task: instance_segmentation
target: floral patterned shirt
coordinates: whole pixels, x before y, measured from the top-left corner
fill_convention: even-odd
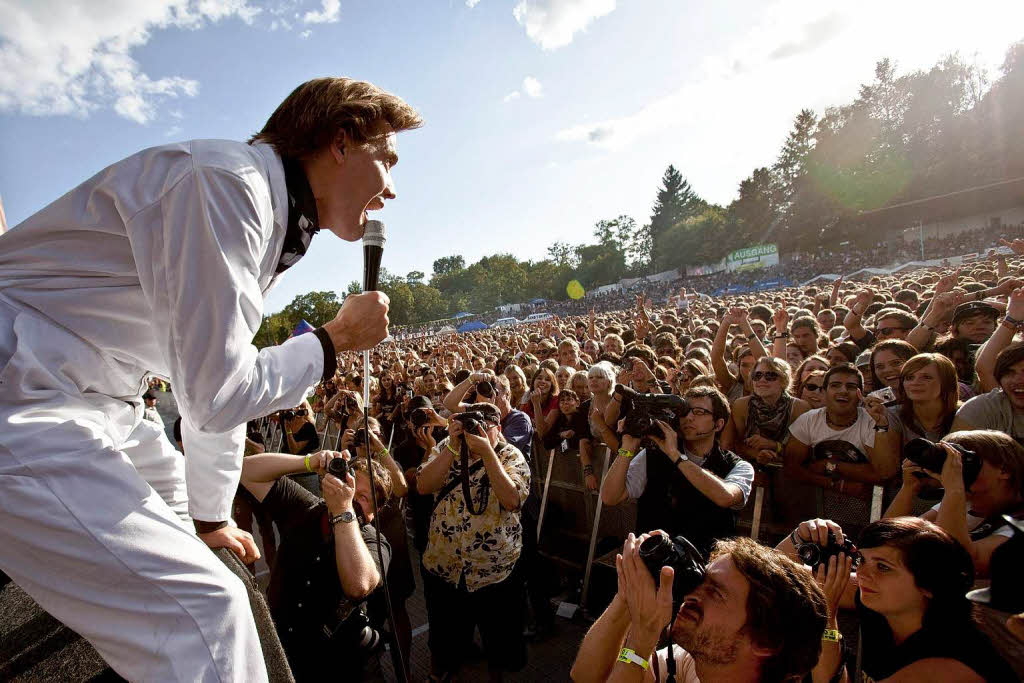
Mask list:
[[[523,539],[519,512],[529,493],[530,471],[526,460],[517,448],[507,443],[498,443],[495,449],[499,461],[511,479],[519,495],[520,507],[517,511],[504,510],[490,484],[482,481],[486,475],[486,468],[482,466],[470,473],[469,479],[473,510],[479,510],[486,497],[486,506],[480,515],[469,514],[461,484],[454,487],[434,508],[430,522],[427,545],[422,560],[426,570],[457,586],[464,573],[467,590],[471,592],[506,579],[510,575],[521,551]],[[461,478],[461,461],[455,457],[444,485]],[[447,438],[440,442],[420,469],[440,455],[448,442]]]

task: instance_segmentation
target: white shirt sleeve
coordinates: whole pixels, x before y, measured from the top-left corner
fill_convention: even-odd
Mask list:
[[[870,448],[874,447],[876,432],[874,431],[875,421],[864,408],[858,408],[859,413],[860,437],[866,447]]]
[[[278,410],[298,406],[324,369],[320,341],[312,334],[301,335],[279,346],[257,350],[251,343],[262,321],[263,296],[258,281],[260,263],[275,222],[267,181],[255,171],[243,177],[228,170],[196,167],[165,194],[157,204],[131,218],[127,227],[142,287],[152,307],[153,320],[168,367],[182,422],[190,516],[201,521],[228,520],[240,473],[246,421]]]
[[[751,463],[745,460],[739,460],[722,481],[735,484],[741,489],[743,497],[741,502],[736,505],[732,506],[732,510],[740,510],[744,508],[748,500],[755,474]]]
[[[641,449],[631,460],[628,466],[626,478],[626,490],[629,497],[633,499],[638,499],[642,494],[646,486],[646,449]]]
[[[792,436],[805,445],[812,446],[812,437],[810,433],[811,414],[815,411],[811,410],[804,413],[797,417],[789,427],[789,431]]]

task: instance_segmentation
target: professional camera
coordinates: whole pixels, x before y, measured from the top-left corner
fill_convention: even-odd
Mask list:
[[[296,413],[294,410],[282,410],[279,414],[279,419],[282,421],[290,421],[295,417]]]
[[[493,383],[489,380],[480,381],[476,386],[476,392],[478,397],[489,398],[487,399],[493,398],[495,392]]]
[[[382,647],[385,639],[381,633],[372,627],[362,605],[354,605],[345,599],[336,611],[337,615],[342,618],[339,624],[332,629],[325,625],[324,632],[333,647],[337,647],[350,652],[355,652],[361,658],[369,657]]]
[[[826,563],[834,556],[844,553],[853,558],[857,555],[856,546],[847,538],[840,544],[833,532],[828,531],[828,545],[822,546],[813,542],[802,542],[795,547],[797,553],[803,563],[815,570],[822,562]]]
[[[475,435],[477,436],[486,419],[483,413],[475,411],[467,411],[465,412],[456,414],[451,417],[462,424],[465,432]]]
[[[659,534],[654,534],[644,540],[639,549],[639,555],[654,578],[658,582],[662,567],[669,566],[674,569],[673,588],[673,599],[674,609],[678,609],[685,597],[703,583],[706,575],[705,562],[699,551],[683,536],[672,538]]]
[[[615,393],[619,394],[625,411],[623,433],[639,438],[654,436],[659,437],[663,434],[655,421],[659,419],[674,428],[679,417],[688,413],[688,406],[685,400],[674,394],[642,394],[620,384],[615,387]]]
[[[946,450],[941,446],[923,438],[915,438],[907,443],[904,449],[904,453],[908,459],[917,465],[937,474],[941,472],[947,455]],[[949,444],[961,454],[963,466],[962,471],[964,485],[968,490],[978,477],[981,467],[981,460],[975,452],[968,450],[957,444]],[[915,476],[919,478],[930,478],[925,473],[915,472]]]
[[[410,419],[414,428],[418,429],[426,425],[430,418],[428,410],[424,408],[416,408],[410,415]]]
[[[328,462],[327,468],[327,472],[344,482],[350,472],[349,461],[342,457],[335,457]]]
[[[365,447],[369,438],[369,435],[365,426],[355,431],[352,446],[352,447],[357,448],[361,446]]]

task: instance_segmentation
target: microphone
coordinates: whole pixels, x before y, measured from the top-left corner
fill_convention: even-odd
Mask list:
[[[362,238],[364,257],[363,292],[376,291],[378,287],[380,267],[386,235],[384,224],[377,220],[367,220],[364,227],[364,234]],[[378,559],[380,566],[384,566],[382,551],[379,508],[376,493],[374,468],[371,463],[367,468],[372,508],[374,513],[373,526],[376,534]],[[371,376],[369,349],[362,351],[363,371],[363,399],[366,412],[370,411],[370,382]],[[382,572],[381,579],[387,612],[387,617],[392,633],[397,633],[392,601],[386,572]],[[403,657],[399,654],[397,658],[399,679],[404,683],[408,683],[410,679],[406,671]],[[364,446],[368,459],[372,452],[368,429],[364,429]]]
[[[386,238],[386,232],[383,222],[376,220],[368,220],[365,225],[364,234],[362,239],[364,256],[363,292],[377,291],[383,248]]]

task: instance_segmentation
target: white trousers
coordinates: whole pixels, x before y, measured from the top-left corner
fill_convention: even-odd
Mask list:
[[[158,425],[141,419],[142,408],[104,394],[104,374],[110,360],[70,333],[0,299],[0,567],[47,611],[86,638],[118,674],[131,681],[265,681],[267,674],[245,587],[195,535],[187,518],[183,460]]]

